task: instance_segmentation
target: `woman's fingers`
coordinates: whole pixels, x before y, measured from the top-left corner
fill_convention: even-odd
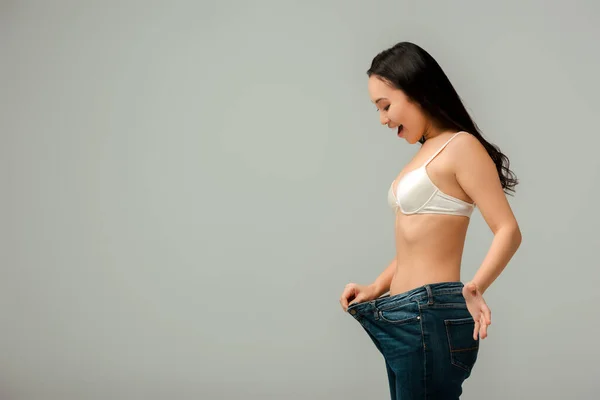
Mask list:
[[[491,311],[487,305],[484,305],[484,313],[483,313],[485,317],[487,325],[490,325],[491,323]]]
[[[480,337],[481,339],[485,339],[487,336],[487,327],[488,325],[483,314],[482,315],[482,320],[480,324]]]
[[[480,330],[480,324],[479,320],[475,320],[475,325],[473,335],[474,340],[476,340],[478,339],[478,335]]]
[[[342,294],[340,299],[340,303],[344,311],[346,311],[349,305],[349,299],[354,296],[354,294],[355,288],[353,284],[347,284]]]
[[[355,303],[359,303],[365,300],[365,295],[361,292],[359,292],[355,297],[349,304],[350,305],[354,304]]]

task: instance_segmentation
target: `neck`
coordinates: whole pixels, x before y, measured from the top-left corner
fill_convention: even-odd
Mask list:
[[[427,126],[423,135],[424,139],[427,140],[434,138],[442,134],[447,133],[455,132],[455,130],[451,129],[443,129],[434,125],[433,123],[432,123]]]

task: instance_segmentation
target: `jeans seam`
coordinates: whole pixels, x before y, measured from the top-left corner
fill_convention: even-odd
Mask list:
[[[386,319],[383,315],[381,310],[378,314],[379,314],[379,319],[389,324],[396,325],[401,325],[409,323],[420,319],[419,316],[412,317],[400,320],[392,320]]]
[[[414,305],[416,304],[419,309],[419,304],[416,300],[411,302],[397,307],[393,307],[377,308],[376,312],[380,320],[393,325],[400,325],[416,321],[421,319],[420,310],[418,311],[418,315],[407,318],[400,320],[394,320],[386,319],[383,314],[384,312],[403,307]]]
[[[423,365],[423,381],[424,389],[423,391],[425,400],[428,398],[427,387],[427,350],[426,346],[425,337],[424,323],[422,309],[421,305],[417,301],[421,330],[422,343]]]
[[[414,303],[419,303],[416,301],[411,301],[406,303],[396,304],[392,303],[377,307],[378,311],[388,311],[394,309],[402,308],[407,306],[414,305]]]

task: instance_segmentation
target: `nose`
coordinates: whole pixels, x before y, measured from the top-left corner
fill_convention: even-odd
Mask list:
[[[382,125],[386,125],[389,124],[390,121],[388,117],[382,114],[380,117],[380,121]]]

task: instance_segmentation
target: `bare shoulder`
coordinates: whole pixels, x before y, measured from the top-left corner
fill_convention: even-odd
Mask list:
[[[457,142],[453,147],[453,151],[455,158],[459,160],[465,157],[474,162],[485,162],[487,158],[491,162],[493,162],[483,144],[473,135],[468,132],[463,132],[456,137],[453,141]]]

